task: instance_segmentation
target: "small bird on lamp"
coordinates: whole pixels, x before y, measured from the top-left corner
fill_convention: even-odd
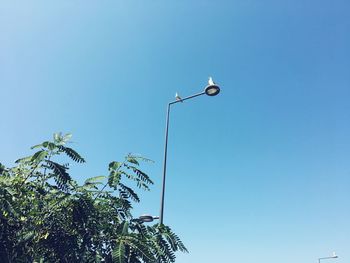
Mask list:
[[[214,81],[213,81],[212,77],[209,77],[208,84],[211,85],[215,85]]]
[[[179,96],[177,92],[176,91],[175,97],[177,101],[179,101],[183,102],[182,98]]]

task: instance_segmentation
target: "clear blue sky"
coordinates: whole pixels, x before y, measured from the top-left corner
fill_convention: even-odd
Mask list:
[[[200,263],[226,262],[249,263],[300,263],[317,262],[318,257],[330,255],[335,250],[340,256],[338,263],[350,262],[350,34],[350,5],[348,0],[321,1],[301,0],[163,1],[118,0],[110,1],[29,1],[1,0],[0,7],[0,113],[1,120],[0,161],[11,166],[15,159],[30,153],[29,146],[47,139],[56,131],[73,132],[74,146],[89,162],[83,167],[75,166],[71,170],[78,181],[106,173],[108,161],[121,159],[128,152],[139,153],[154,160],[154,164],[144,166],[156,183],[151,192],[142,194],[143,203],[136,206],[136,215],[147,213],[158,214],[161,178],[166,104],[173,99],[176,91],[185,96],[201,91],[211,75],[223,91],[215,98],[201,97],[173,107],[170,130],[168,175],[165,214],[165,223],[170,224],[188,246],[191,254],[179,255],[177,263]]]

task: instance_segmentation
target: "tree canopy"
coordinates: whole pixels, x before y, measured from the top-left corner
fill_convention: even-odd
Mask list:
[[[108,170],[108,175],[89,178],[82,184],[78,184],[71,176],[69,172],[69,162],[85,163],[85,159],[75,150],[67,146],[72,135],[57,133],[51,141],[46,141],[32,147],[34,154],[16,161],[16,166],[8,169],[0,163],[0,254],[1,262],[106,262],[129,263],[150,263],[155,262],[164,263],[175,262],[175,251],[187,252],[185,246],[176,234],[166,225],[155,224],[146,226],[132,216],[132,202],[140,202],[140,198],[134,189],[149,190],[149,186],[153,183],[149,176],[140,168],[140,163],[150,161],[142,157],[129,154],[120,162],[114,161],[109,163]]]

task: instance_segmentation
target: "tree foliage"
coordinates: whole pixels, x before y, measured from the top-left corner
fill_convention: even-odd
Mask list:
[[[67,158],[71,162],[84,163],[85,159],[72,148],[67,147],[67,143],[70,139],[71,135],[54,134],[53,141],[46,141],[31,148],[36,151],[33,155],[17,160],[15,167],[7,168],[0,164],[0,254],[1,262],[106,262],[129,263],[150,263],[155,262],[164,263],[175,262],[175,251],[188,252],[178,236],[167,226],[157,224],[150,226],[146,226],[132,218],[132,203],[141,201],[134,188],[149,190],[149,186],[153,183],[149,176],[140,169],[140,163],[150,160],[137,156],[128,154],[122,162],[112,161],[108,167],[108,175],[89,178],[81,186],[69,175],[69,163],[61,162]]]

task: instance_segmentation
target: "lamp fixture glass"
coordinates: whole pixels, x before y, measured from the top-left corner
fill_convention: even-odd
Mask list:
[[[143,222],[152,222],[156,219],[160,219],[159,218],[158,216],[154,216],[146,214],[142,215],[138,218],[138,219]]]
[[[206,95],[211,96],[217,96],[215,95],[219,94],[220,90],[219,86],[218,86],[214,84],[215,85],[208,85],[205,89],[205,91]]]

